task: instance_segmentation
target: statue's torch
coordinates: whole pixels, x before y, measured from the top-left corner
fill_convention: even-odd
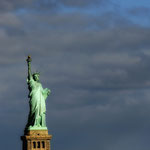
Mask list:
[[[29,57],[25,60],[28,62],[31,62],[32,61],[31,56],[27,56]]]

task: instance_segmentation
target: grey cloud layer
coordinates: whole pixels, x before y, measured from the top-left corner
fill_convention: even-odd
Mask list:
[[[23,1],[17,0],[1,0],[0,6],[0,10],[3,11],[9,11],[17,9],[21,7],[22,8],[27,7],[25,6],[30,6],[32,4],[33,0],[21,0]]]
[[[74,7],[78,6],[76,7],[82,7],[87,6],[92,4],[95,5],[100,4],[104,2],[104,0],[96,0],[92,1],[88,0],[84,1],[85,0],[75,0],[77,1],[71,0],[60,0],[58,1],[66,6],[70,6]]]
[[[77,7],[81,8],[87,6],[92,5],[94,6],[98,4],[98,5],[102,5],[106,4],[108,0],[107,1],[101,0],[92,0],[94,1],[86,0],[87,1],[81,0],[75,0],[77,1],[69,0],[21,0],[23,1],[17,0],[1,0],[0,9],[1,13],[3,11],[11,11],[15,10],[28,9],[32,10],[36,9],[41,10],[48,10],[60,8],[60,6],[71,7]]]

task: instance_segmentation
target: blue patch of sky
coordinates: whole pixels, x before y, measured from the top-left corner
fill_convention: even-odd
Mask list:
[[[149,27],[150,23],[149,17],[133,16],[128,16],[129,19],[135,24],[139,25],[143,27]]]
[[[149,26],[150,24],[149,15],[142,17],[144,16],[136,16],[129,13],[128,14],[129,9],[141,7],[149,7],[150,9],[150,1],[146,0],[123,0],[112,0],[114,1],[110,1],[105,5],[104,6],[99,4],[100,5],[90,5],[86,7],[80,8],[82,7],[67,7],[63,5],[59,5],[59,9],[56,10],[58,11],[54,13],[58,13],[65,14],[70,13],[80,13],[90,15],[99,16],[105,13],[110,12],[118,14],[121,16],[126,18],[135,24],[137,24],[143,26]],[[36,13],[48,15],[48,14],[53,13],[52,10],[46,9],[41,11],[32,7],[33,8],[21,8],[15,11],[16,15],[22,15],[30,13]],[[49,1],[45,0],[44,1],[45,4]]]
[[[22,8],[15,10],[15,14],[18,15],[23,15],[28,13],[28,9]]]
[[[115,3],[119,4],[121,8],[127,8],[138,7],[145,6],[145,7],[149,6],[150,8],[150,1],[148,0],[114,0]]]
[[[63,5],[61,5],[61,11],[59,12],[64,13],[77,13],[75,12],[80,13],[90,15],[98,16],[103,14],[104,13],[109,12],[114,10],[114,6],[112,5],[107,5],[104,7],[105,6],[98,4],[100,5],[91,5],[84,7],[67,7]]]
[[[150,25],[149,14],[145,15],[147,16],[133,15],[129,13],[129,9],[143,7],[150,8],[150,1],[148,0],[124,0],[125,1],[121,0],[114,0],[114,3],[119,5],[118,6],[118,7],[121,15],[127,18],[135,24],[145,27],[148,27]]]
[[[139,7],[143,6],[147,6],[148,2],[149,4],[150,2],[145,1],[141,2],[141,0],[136,0],[138,1],[132,0],[134,1],[128,0],[124,1],[120,0],[116,0],[112,1],[108,4],[104,6],[98,5],[95,6],[93,5],[88,6],[83,8],[75,7],[69,7],[61,6],[61,13],[76,13],[76,12],[89,15],[99,16],[104,14],[105,13],[111,13],[111,12],[115,14],[115,13],[123,17],[123,18],[127,18],[127,20],[129,20],[135,24],[137,24],[145,26],[149,25],[149,21],[148,17],[143,18],[143,17],[136,16],[132,16],[132,15],[128,13],[128,9],[131,8]]]

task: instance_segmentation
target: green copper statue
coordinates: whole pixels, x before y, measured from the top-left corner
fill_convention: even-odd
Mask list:
[[[45,101],[49,94],[50,94],[50,90],[47,88],[43,89],[43,88],[39,80],[39,75],[41,75],[37,72],[36,72],[32,74],[31,71],[31,58],[29,55],[27,59],[28,71],[28,76],[27,80],[29,92],[29,94],[30,102],[29,100],[30,110],[28,118],[28,122],[26,126],[26,129],[29,130],[36,130],[47,129],[46,124],[46,120],[45,116],[46,110],[46,106]]]

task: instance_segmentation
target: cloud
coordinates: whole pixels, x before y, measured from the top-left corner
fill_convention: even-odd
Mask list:
[[[150,8],[148,7],[135,7],[130,9],[129,8],[129,12],[131,15],[138,16],[149,16],[150,14]]]
[[[25,0],[21,1],[17,0],[1,0],[1,2],[0,6],[1,12],[6,12],[20,10],[26,10],[26,9],[31,11],[34,10],[40,10],[38,11],[48,10],[53,11],[55,9],[59,11],[58,9],[61,9],[62,5],[65,7],[73,7],[80,8],[92,5],[94,6],[99,5],[103,5],[107,4],[107,2],[103,0],[93,0],[95,1],[85,0],[87,1],[82,0],[78,1],[80,0],[72,1],[74,0],[47,0]]]
[[[30,6],[32,4],[33,0],[25,0],[21,1],[17,0],[1,0],[0,9],[2,11],[11,11],[19,8],[23,8],[27,6]]]
[[[0,16],[1,20],[0,21],[0,25],[3,26],[12,26],[10,27],[17,26],[18,27],[21,23],[21,22],[15,14],[11,13],[1,13]]]
[[[91,5],[100,5],[102,2],[102,4],[107,1],[100,0],[96,0],[92,1],[88,0],[84,1],[85,0],[75,0],[77,1],[71,0],[63,0],[59,1],[59,2],[66,6],[79,7],[83,7]]]

